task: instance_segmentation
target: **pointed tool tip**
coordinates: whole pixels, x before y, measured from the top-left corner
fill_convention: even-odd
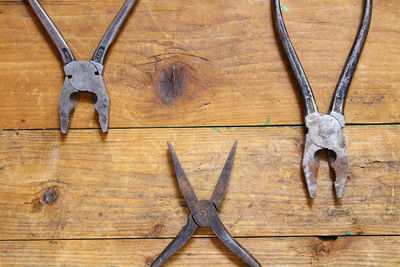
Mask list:
[[[167,144],[170,150],[173,149],[172,143],[169,141],[167,141]]]
[[[316,199],[316,186],[317,188],[316,184],[309,184],[308,186],[308,190],[310,198],[314,199],[315,197]]]
[[[68,118],[62,118],[61,116],[60,121],[60,129],[62,134],[67,134],[69,127],[69,122]]]
[[[231,153],[236,153],[237,145],[238,145],[238,141],[236,140],[233,145],[231,151]]]
[[[62,122],[60,126],[62,127],[60,129],[62,134],[67,134],[68,130],[68,124],[67,126],[63,125],[63,124]]]
[[[101,129],[103,133],[107,133],[108,132],[109,124],[108,116],[103,114],[100,114],[99,112],[99,123],[101,127]]]
[[[344,184],[337,184],[335,183],[336,198],[337,197],[339,199],[343,198],[344,192]]]
[[[108,127],[106,126],[101,126],[102,133],[106,134],[107,132],[108,134]]]
[[[172,144],[169,140],[167,143],[167,145],[168,145],[171,156],[174,157],[175,156],[175,152]]]

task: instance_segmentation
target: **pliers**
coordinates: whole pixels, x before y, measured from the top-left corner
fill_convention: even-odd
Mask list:
[[[372,0],[365,0],[363,19],[354,43],[342,72],[333,97],[329,114],[322,114],[318,112],[318,108],[310,86],[303,68],[288,35],[283,19],[279,0],[272,0],[274,5],[274,11],[280,40],[295,77],[303,98],[305,122],[308,132],[306,136],[303,160],[302,164],[309,194],[311,198],[316,198],[316,176],[319,166],[319,156],[317,152],[324,149],[328,151],[328,162],[336,175],[335,186],[336,198],[342,198],[348,174],[348,154],[343,129],[345,125],[344,108],[346,97],[364,45],[367,37],[371,21],[372,13]]]
[[[123,6],[107,30],[94,53],[91,61],[77,61],[74,56],[68,45],[57,28],[41,5],[37,0],[27,0],[46,30],[61,55],[61,59],[64,67],[65,79],[62,92],[59,101],[59,112],[61,131],[63,133],[67,133],[70,122],[70,116],[71,112],[76,106],[80,92],[88,92],[92,93],[95,102],[94,106],[99,116],[99,122],[103,133],[108,132],[109,118],[109,97],[102,76],[104,65],[104,59],[109,48],[115,39],[130,11],[134,5],[136,0],[126,0]]]
[[[187,242],[197,229],[199,227],[210,227],[222,242],[234,253],[250,266],[261,266],[254,257],[241,246],[229,233],[219,218],[218,213],[222,201],[227,190],[237,145],[235,141],[210,200],[198,200],[198,199],[183,169],[171,143],[168,142],[170,153],[174,166],[179,188],[191,212],[186,224],[175,238],[154,261],[151,266],[157,267],[163,264]]]

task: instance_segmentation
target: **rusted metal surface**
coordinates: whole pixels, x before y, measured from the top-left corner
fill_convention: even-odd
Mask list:
[[[312,90],[300,61],[292,44],[285,26],[282,14],[279,0],[273,0],[275,16],[278,29],[279,37],[301,92],[304,104],[304,113],[306,126],[308,130],[304,151],[303,162],[304,173],[310,197],[315,199],[317,186],[316,181],[316,175],[319,165],[319,158],[317,153],[321,150],[327,150],[330,167],[334,170],[336,175],[335,186],[336,198],[342,198],[348,174],[348,156],[343,129],[345,125],[344,109],[345,101],[353,75],[355,71],[364,45],[367,37],[371,21],[372,13],[372,0],[365,0],[364,13],[361,25],[352,48],[345,65],[333,96],[329,115],[322,114],[318,112],[318,108]]]
[[[199,227],[210,227],[222,242],[234,253],[250,266],[260,266],[262,265],[232,237],[222,223],[218,215],[218,210],[220,206],[228,187],[231,172],[237,145],[237,142],[235,142],[224,167],[210,200],[198,200],[198,199],[183,169],[171,143],[168,143],[172,160],[173,160],[176,176],[180,190],[184,198],[187,203],[191,213],[186,224],[175,238],[159,256],[155,260],[151,266],[156,267],[162,265],[188,241],[197,229]]]
[[[93,95],[94,101],[94,105],[99,117],[99,122],[103,133],[108,132],[109,118],[109,98],[102,75],[104,66],[104,59],[109,48],[112,44],[131,10],[135,4],[135,0],[126,0],[123,6],[107,30],[99,44],[90,61],[77,61],[68,45],[59,31],[41,5],[38,0],[28,0],[32,8],[43,25],[59,52],[64,66],[65,78],[63,89],[59,101],[59,109],[60,125],[62,133],[67,133],[70,122],[70,116],[76,105],[79,97],[79,92],[89,92]]]
[[[344,115],[333,112],[329,115],[315,113],[311,114],[306,117],[306,126],[308,130],[306,137],[303,161],[303,167],[310,196],[315,198],[316,194],[316,182],[315,178],[319,165],[319,161],[318,152],[322,149],[328,149],[328,160],[336,175],[335,186],[337,197],[342,197],[345,184],[348,173],[348,154],[345,139],[342,128],[344,127]]]

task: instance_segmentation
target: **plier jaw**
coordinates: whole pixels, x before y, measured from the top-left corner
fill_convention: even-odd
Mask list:
[[[319,158],[318,153],[322,150],[328,150],[328,161],[330,166],[334,171],[336,176],[335,185],[336,198],[342,198],[348,174],[348,155],[343,128],[345,125],[345,119],[343,115],[335,112],[332,112],[328,115],[317,113],[313,113],[306,116],[306,126],[308,130],[305,143],[303,159],[303,168],[309,194],[311,198],[315,198],[317,189],[316,176],[319,166]]]
[[[103,65],[93,61],[73,61],[64,66],[64,71],[66,76],[59,102],[59,111],[61,131],[63,134],[67,133],[70,123],[71,114],[76,106],[79,93],[82,92],[88,92],[92,94],[94,101],[94,106],[98,114],[99,122],[103,133],[108,132],[109,116],[109,109],[110,103],[108,95],[102,75],[103,69]]]

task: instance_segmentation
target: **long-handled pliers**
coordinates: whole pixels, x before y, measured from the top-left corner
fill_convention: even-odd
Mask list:
[[[179,187],[182,194],[189,207],[191,213],[186,224],[175,238],[154,261],[151,266],[154,267],[160,266],[166,262],[168,258],[178,251],[190,238],[199,227],[210,227],[222,242],[234,253],[250,266],[261,266],[254,257],[241,246],[229,233],[219,218],[218,213],[222,201],[227,190],[237,145],[237,142],[235,142],[224,167],[210,200],[198,200],[198,199],[183,169],[171,143],[168,143],[171,156],[174,166]]]
[[[107,30],[94,53],[91,61],[77,61],[61,34],[41,5],[37,0],[28,0],[29,3],[59,51],[64,68],[65,78],[63,89],[59,101],[59,110],[60,124],[62,133],[67,133],[70,122],[70,114],[77,104],[79,92],[88,92],[92,93],[95,102],[94,106],[99,116],[99,122],[103,133],[108,132],[109,118],[109,97],[102,77],[104,61],[107,51],[115,39],[134,4],[136,0],[126,0],[123,6]]]
[[[303,168],[310,197],[315,199],[316,193],[316,175],[319,165],[319,158],[317,152],[324,149],[328,150],[328,160],[331,167],[335,172],[336,176],[335,186],[336,198],[342,198],[348,174],[348,156],[343,129],[345,125],[344,109],[345,101],[349,88],[350,84],[360,57],[362,49],[366,40],[371,22],[372,10],[372,0],[365,0],[364,13],[361,25],[350,53],[348,57],[335,91],[332,101],[329,115],[319,113],[317,105],[310,86],[303,68],[288,35],[283,19],[279,0],[272,0],[274,4],[274,11],[280,39],[286,55],[293,71],[303,98],[305,122],[308,130],[306,137],[303,160]]]

